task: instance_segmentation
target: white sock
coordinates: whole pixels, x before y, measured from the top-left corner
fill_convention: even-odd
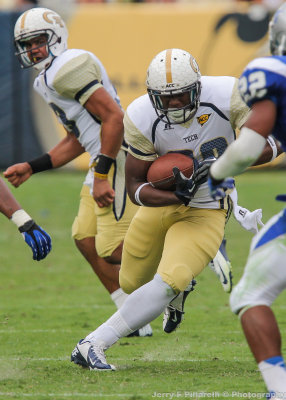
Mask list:
[[[122,307],[105,322],[94,331],[89,334],[85,339],[92,342],[97,341],[103,344],[106,349],[116,342],[119,338],[124,337],[150,322],[160,315],[164,309],[174,297],[174,292],[172,288],[161,279],[160,275],[156,274],[153,280],[139,288],[129,295]]]
[[[258,364],[261,373],[266,385],[267,389],[271,392],[282,392],[286,394],[286,373],[285,362],[281,356],[277,356],[263,361]]]
[[[117,308],[117,309],[121,308],[121,307],[126,299],[127,299],[128,295],[120,288],[114,291],[114,292],[110,294],[112,300],[115,304]]]
[[[169,285],[163,281],[160,275],[156,274],[153,279],[153,280],[142,286],[128,296],[123,306],[121,307],[120,312],[122,316],[128,325],[133,331],[140,328],[153,320],[159,316],[174,297],[175,293]]]

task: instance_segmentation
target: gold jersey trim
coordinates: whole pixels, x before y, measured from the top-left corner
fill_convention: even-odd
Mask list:
[[[240,128],[246,121],[249,115],[250,111],[249,107],[244,103],[240,95],[238,88],[238,79],[236,79],[232,92],[230,103],[230,122],[233,129]]]
[[[88,99],[98,88],[102,87],[101,80],[101,71],[99,66],[93,58],[89,54],[85,53],[78,56],[70,60],[59,69],[54,78],[53,85],[57,92],[64,97],[74,99],[77,97],[77,99],[83,106]],[[84,91],[80,97],[76,96],[84,87],[88,87],[88,89]],[[91,83],[89,82],[95,82],[89,87],[87,86]]]
[[[154,145],[148,140],[134,124],[126,112],[124,116],[124,121],[125,139],[129,145],[133,146],[137,150],[143,154],[134,153],[130,147],[128,148],[128,152],[137,158],[146,161],[154,161],[157,157],[155,153]]]

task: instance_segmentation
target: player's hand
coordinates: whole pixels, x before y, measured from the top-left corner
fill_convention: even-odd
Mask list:
[[[19,231],[20,231],[26,243],[31,247],[33,254],[33,259],[39,261],[45,258],[51,250],[52,246],[51,242],[51,238],[47,232],[46,232],[31,219],[23,225],[19,227]]]
[[[234,179],[232,178],[226,178],[222,180],[216,180],[209,174],[208,180],[208,184],[210,191],[211,197],[215,200],[219,200],[223,198],[233,190],[235,185],[234,183]]]
[[[115,193],[110,184],[108,180],[104,180],[94,177],[93,193],[93,197],[99,207],[101,208],[109,206],[114,201]]]
[[[7,168],[3,173],[4,177],[15,187],[17,188],[18,187],[24,182],[28,179],[29,179],[32,174],[32,169],[29,163],[26,162],[22,163],[15,164]]]
[[[177,197],[187,206],[189,204],[190,200],[193,196],[194,192],[196,188],[194,182],[192,178],[188,178],[176,167],[173,168],[173,173],[175,180],[176,187],[174,192]]]
[[[207,182],[208,178],[209,169],[211,166],[216,160],[217,159],[213,156],[206,159],[199,163],[198,163],[197,167],[194,163],[194,167],[195,169],[193,173],[192,178],[196,186],[197,185],[198,186],[206,182]]]

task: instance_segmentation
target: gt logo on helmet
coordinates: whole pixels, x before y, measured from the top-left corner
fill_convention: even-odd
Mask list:
[[[47,22],[52,24],[56,23],[57,24],[61,27],[64,27],[63,23],[60,17],[52,12],[48,11],[43,13],[43,19]],[[52,20],[47,16],[51,14],[52,16]]]

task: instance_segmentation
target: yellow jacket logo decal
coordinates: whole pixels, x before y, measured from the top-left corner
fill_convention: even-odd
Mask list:
[[[198,117],[197,118],[198,123],[202,126],[207,122],[211,114],[204,114]]]

